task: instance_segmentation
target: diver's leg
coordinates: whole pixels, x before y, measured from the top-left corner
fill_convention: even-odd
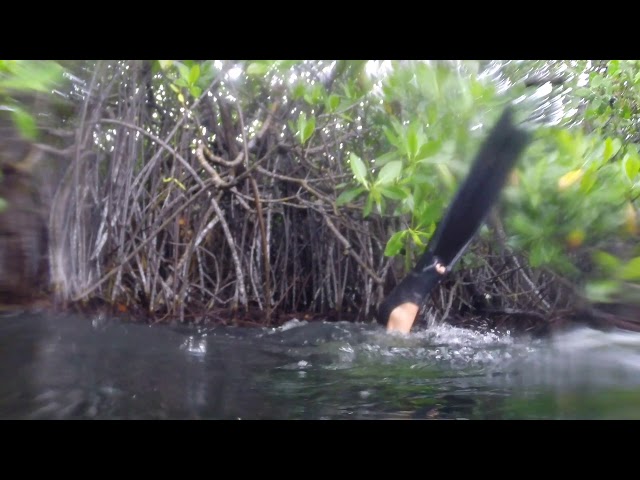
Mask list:
[[[408,333],[414,322],[423,299],[453,267],[472,239],[498,196],[509,172],[529,141],[529,135],[513,124],[511,108],[507,108],[489,134],[477,154],[470,170],[435,232],[425,252],[416,266],[394,289],[380,306],[377,318],[379,322],[387,325],[387,330]]]

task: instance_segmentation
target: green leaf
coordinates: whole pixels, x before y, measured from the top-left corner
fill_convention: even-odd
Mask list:
[[[593,93],[591,89],[584,87],[580,87],[575,90],[575,95],[581,97],[586,98],[590,97]]]
[[[398,186],[385,186],[380,189],[380,193],[385,197],[394,200],[402,200],[406,198],[410,193],[403,188]]]
[[[294,66],[300,63],[302,61],[298,60],[282,60],[276,62],[276,67],[281,71],[285,71],[289,70]]]
[[[355,154],[351,153],[349,161],[349,164],[354,175],[357,181],[366,188],[368,189],[368,183],[366,179],[367,175],[367,170],[365,165],[363,161]]]
[[[292,97],[295,101],[296,100],[303,97],[306,91],[306,89],[305,85],[301,82],[295,85],[292,90]]]
[[[175,93],[179,93],[180,91],[180,89],[174,83],[172,83],[168,85]]]
[[[166,70],[172,66],[173,64],[173,60],[158,60],[159,65],[162,70]]]
[[[624,280],[633,281],[640,281],[640,257],[635,257],[626,264],[622,268],[620,272],[620,278]]]
[[[315,117],[311,117],[306,123],[303,130],[302,138],[302,142],[303,144],[307,142],[313,134],[315,130],[316,122],[316,121]]]
[[[316,123],[315,117],[311,117],[311,118],[307,120],[306,113],[302,112],[298,118],[298,136],[301,144],[305,144],[315,131],[315,127]]]
[[[622,263],[620,259],[613,255],[607,252],[601,251],[596,251],[593,255],[593,259],[596,264],[605,272],[611,274],[620,268]]]
[[[333,94],[328,97],[327,102],[327,106],[329,111],[332,112],[336,110],[340,104],[340,98],[337,94]]]
[[[183,78],[179,78],[174,82],[176,86],[186,88],[190,87],[189,86],[188,82]]]
[[[398,137],[391,129],[386,126],[383,126],[383,130],[389,142],[390,143],[394,146],[400,150],[402,147],[401,148],[401,143]]]
[[[455,178],[450,169],[446,164],[442,163],[437,163],[436,166],[445,185],[451,190],[455,189],[457,184]]]
[[[544,244],[540,243],[533,243],[531,247],[529,254],[529,262],[533,268],[538,267],[544,264],[547,260],[547,255],[545,249]]]
[[[604,150],[603,157],[604,162],[606,162],[614,156],[618,152],[621,147],[621,143],[619,139],[615,139],[607,138],[605,141],[605,146]]]
[[[634,179],[637,175],[640,170],[640,160],[636,154],[629,152],[625,154],[622,162],[623,170],[629,180],[633,182]]]
[[[351,202],[356,198],[365,190],[361,187],[357,187],[359,188],[344,191],[340,194],[336,200],[336,205],[341,206]]]
[[[372,185],[370,190],[369,197],[373,199],[373,201],[376,207],[376,211],[381,214],[385,206],[385,202],[378,188],[374,185]]]
[[[48,93],[63,79],[63,74],[64,70],[56,61],[42,60],[17,60],[11,62],[8,74],[0,76],[0,90],[12,90],[24,92],[29,91]]]
[[[402,172],[402,161],[396,160],[397,161],[392,161],[386,164],[380,169],[376,183],[378,185],[385,185],[393,182],[397,180]]]
[[[196,83],[200,76],[200,64],[196,64],[191,67],[188,78],[188,81],[190,85],[194,85]]]
[[[381,200],[381,195],[376,185],[374,185],[376,184],[372,185],[369,191],[370,191],[370,195],[373,199],[376,204],[379,204]]]
[[[176,65],[178,69],[181,79],[183,79],[185,83],[185,87],[189,85],[187,84],[190,74],[190,69],[184,64],[180,62],[175,62]],[[178,83],[177,81],[176,84]]]
[[[419,227],[427,226],[432,224],[442,216],[443,206],[442,200],[439,199],[428,202],[421,202],[417,210],[416,214],[416,218],[419,222]]]
[[[517,212],[512,219],[512,227],[516,232],[531,239],[535,239],[539,236],[540,232],[540,226],[531,221],[531,219],[523,214]]]
[[[588,283],[585,288],[585,294],[591,301],[598,302],[609,302],[615,294],[619,291],[620,287],[619,281],[611,280],[600,280],[598,281],[593,281]]]
[[[363,212],[363,218],[367,218],[371,212],[373,205],[373,198],[370,194],[367,198]]]
[[[268,63],[260,62],[256,62],[249,64],[246,70],[247,75],[256,76],[261,76],[265,75],[268,71],[270,66]]]
[[[211,83],[216,75],[217,71],[213,61],[207,61],[201,64],[201,69],[200,76],[198,80],[198,86],[201,88],[208,88]]]
[[[484,83],[483,83],[472,77],[470,87],[470,92],[473,97],[477,100],[482,100],[486,95],[490,94],[490,90],[486,87]]]
[[[590,169],[585,172],[580,181],[580,190],[584,193],[589,193],[592,189],[595,184],[596,184],[597,178],[596,172],[592,169]]]
[[[426,235],[421,232],[415,231],[417,230],[410,229],[409,231],[413,240],[414,244],[421,248],[423,248],[426,246],[424,241],[422,240],[421,236],[425,236],[426,238]]]
[[[406,209],[410,212],[414,212],[415,208],[415,200],[414,195],[409,195],[403,200],[403,204]]]
[[[587,111],[590,117],[595,117],[599,116],[600,112],[600,109],[602,105],[602,99],[598,97],[595,97],[591,102],[591,104]]]
[[[396,151],[392,151],[384,154],[380,156],[375,159],[375,165],[381,168],[383,166],[392,161],[397,160],[399,159]]]
[[[411,160],[415,159],[418,151],[418,134],[417,129],[413,123],[408,130],[405,137],[407,154]]]
[[[556,139],[558,143],[558,147],[560,148],[562,153],[566,154],[568,156],[575,156],[577,151],[577,145],[578,141],[567,129],[563,129],[558,132]]]
[[[38,131],[34,117],[25,111],[19,108],[15,108],[12,113],[14,123],[24,138],[31,140],[34,140],[37,136]]]
[[[416,77],[422,90],[427,97],[438,98],[440,91],[438,83],[438,76],[435,68],[432,67],[425,64],[418,64],[416,70]]]
[[[195,85],[192,85],[190,89],[190,92],[193,97],[196,98],[200,97],[200,96],[202,93],[202,89],[199,87]]]
[[[432,140],[425,143],[421,146],[416,156],[416,160],[421,160],[432,156],[437,153],[440,149],[442,145],[442,139]]]
[[[311,97],[313,104],[318,104],[321,99],[323,98],[324,94],[324,89],[322,85],[320,84],[315,84],[311,92]]]
[[[408,233],[408,229],[394,233],[388,241],[384,253],[385,256],[394,256],[398,254],[402,249],[404,245],[404,240]]]
[[[178,95],[178,99],[180,103],[184,104],[185,103],[185,99],[182,93],[179,93]]]
[[[306,127],[307,121],[306,114],[307,113],[303,112],[298,116],[297,125],[297,134],[299,139],[302,144],[304,144],[304,131]]]

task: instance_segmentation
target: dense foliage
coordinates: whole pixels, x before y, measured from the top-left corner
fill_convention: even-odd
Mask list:
[[[15,152],[11,144],[16,137],[32,141],[37,140],[39,135],[36,117],[36,112],[41,110],[42,104],[39,99],[50,97],[54,88],[62,83],[63,67],[55,61],[39,61],[0,60],[0,164],[5,164],[6,158]],[[6,200],[0,197],[0,212],[5,210],[7,206]],[[12,130],[18,131],[18,135],[13,135]],[[2,173],[0,169],[0,182],[2,179]]]
[[[638,90],[640,65],[638,61],[478,62],[428,61],[156,61],[73,62],[63,65],[74,83],[66,96],[69,110],[74,112],[73,148],[48,152],[67,159],[68,170],[57,192],[51,211],[52,277],[59,299],[77,301],[99,298],[123,311],[133,310],[155,319],[200,320],[255,308],[270,322],[275,314],[294,312],[332,312],[368,320],[377,304],[421,254],[484,136],[507,103],[515,104],[520,118],[536,137],[512,175],[502,201],[453,276],[433,296],[429,305],[443,317],[456,313],[521,314],[536,319],[550,319],[587,301],[636,302],[640,272],[640,254],[637,250],[638,143]],[[3,62],[0,66],[0,96],[17,86],[46,91],[63,68],[54,62]],[[22,134],[35,137],[35,114],[5,99]]]

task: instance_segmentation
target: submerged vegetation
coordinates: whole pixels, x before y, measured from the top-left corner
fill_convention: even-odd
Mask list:
[[[155,61],[0,62],[0,102],[26,143],[45,155],[29,169],[51,195],[46,198],[50,295],[61,305],[100,305],[153,322],[165,321],[276,324],[294,315],[372,321],[375,308],[421,254],[485,134],[507,104],[513,104],[536,138],[514,171],[498,207],[451,276],[428,298],[424,316],[465,325],[485,324],[542,330],[574,320],[592,320],[634,329],[640,279],[637,212],[640,168],[638,112],[640,61],[485,62],[421,61]],[[24,158],[8,158],[3,144],[3,164],[20,164]],[[35,93],[41,103],[29,101]]]

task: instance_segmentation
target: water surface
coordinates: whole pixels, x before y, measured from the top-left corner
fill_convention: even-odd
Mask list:
[[[583,328],[542,341],[491,332],[477,332],[442,325],[408,335],[389,335],[378,325],[293,321],[277,329],[255,329],[224,327],[202,329],[126,324],[100,317],[56,316],[41,314],[20,314],[0,317],[0,418],[9,419],[581,419],[640,418],[640,335],[623,331],[603,332]]]

